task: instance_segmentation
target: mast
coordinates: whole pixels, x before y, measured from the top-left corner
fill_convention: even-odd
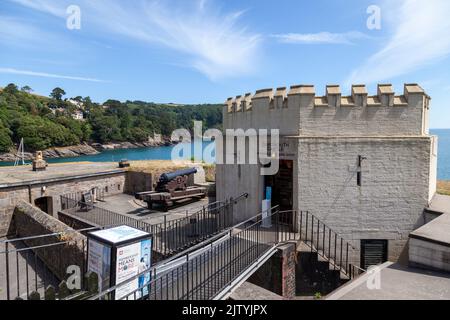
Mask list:
[[[20,165],[20,161],[22,166],[23,165],[25,165],[24,146],[24,140],[25,139],[21,138],[21,142],[20,142],[16,156],[16,160],[15,161],[14,166],[16,166]]]

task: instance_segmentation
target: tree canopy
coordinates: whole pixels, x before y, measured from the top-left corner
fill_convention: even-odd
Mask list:
[[[170,136],[175,129],[184,128],[193,131],[193,120],[202,121],[204,129],[213,128],[220,128],[222,120],[222,109],[221,105],[206,104],[202,105],[183,105],[161,104],[138,101],[130,101],[122,102],[115,100],[109,100],[102,104],[94,103],[91,98],[78,96],[71,99],[81,103],[81,109],[68,100],[62,100],[66,92],[60,88],[55,88],[51,93],[49,98],[31,94],[32,89],[26,85],[19,90],[15,84],[9,84],[0,93],[0,152],[5,152],[9,150],[23,138],[27,150],[31,151],[45,149],[51,147],[72,145],[84,142],[90,143],[95,142],[103,143],[116,142],[143,142],[156,133],[165,136]],[[82,111],[85,117],[84,121],[73,119],[72,114],[78,110]]]

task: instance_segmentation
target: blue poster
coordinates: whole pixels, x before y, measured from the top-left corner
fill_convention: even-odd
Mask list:
[[[141,251],[140,249],[141,254],[140,259],[138,272],[139,274],[151,268],[151,249],[152,247],[150,239],[141,241]],[[142,291],[142,296],[148,295],[149,291],[147,286],[151,280],[151,273],[149,272],[139,276],[138,282],[138,286]]]
[[[266,199],[264,200],[271,200],[272,194],[272,187],[266,187]]]

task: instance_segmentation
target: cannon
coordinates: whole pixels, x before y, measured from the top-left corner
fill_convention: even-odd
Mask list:
[[[136,193],[134,198],[146,202],[150,210],[152,209],[154,203],[161,205],[164,211],[168,211],[168,208],[177,202],[188,199],[200,200],[200,199],[205,198],[207,193],[206,188],[197,186],[189,186],[189,177],[197,173],[197,169],[193,168],[190,168],[168,173],[165,173],[161,175],[154,191]]]

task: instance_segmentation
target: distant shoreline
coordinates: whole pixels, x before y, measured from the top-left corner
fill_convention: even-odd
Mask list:
[[[56,147],[43,150],[43,155],[45,159],[72,158],[99,154],[104,151],[113,150],[120,150],[144,148],[154,148],[174,145],[175,143],[168,140],[164,140],[160,142],[149,141],[147,142],[113,142],[105,144],[97,143],[86,143],[78,145],[62,147]],[[17,158],[16,153],[0,153],[0,163],[5,163],[14,162]],[[34,158],[34,152],[24,152],[24,161],[32,161]]]

